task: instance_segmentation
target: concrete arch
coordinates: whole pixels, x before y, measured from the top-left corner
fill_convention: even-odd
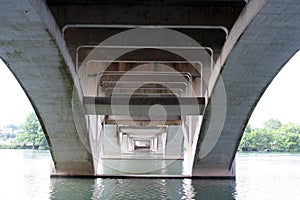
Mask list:
[[[213,149],[207,156],[200,158],[200,151],[204,138],[208,134],[206,128],[210,122],[210,107],[213,104],[210,102],[205,113],[200,139],[197,146],[198,153],[196,155],[193,171],[193,176],[209,176],[234,177],[234,158],[245,127],[257,103],[268,86],[287,61],[300,49],[300,14],[299,12],[300,6],[297,0],[293,0],[283,3],[275,0],[263,1],[256,1],[252,0],[245,7],[230,33],[217,63],[219,63],[220,74],[224,82],[227,99],[227,110],[225,123],[221,135]],[[218,90],[215,89],[211,94],[211,98],[219,98]],[[216,75],[216,85],[218,85],[218,80]]]
[[[83,123],[82,130],[78,130],[75,126],[72,110],[72,95],[74,83],[70,70],[49,32],[51,28],[47,30],[41,17],[39,12],[43,7],[36,8],[44,3],[37,1],[28,1],[16,2],[3,0],[0,4],[6,6],[0,6],[0,25],[1,29],[0,34],[0,55],[16,78],[25,92],[31,103],[42,125],[45,134],[47,138],[57,174],[81,174],[93,175],[94,171],[92,157],[89,148],[86,126]],[[81,139],[80,134],[86,134],[86,140]],[[47,10],[43,9],[44,16],[47,16]],[[55,24],[52,23],[54,29]]]

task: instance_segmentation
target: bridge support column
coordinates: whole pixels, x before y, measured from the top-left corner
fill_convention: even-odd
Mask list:
[[[20,84],[30,101],[38,117],[48,142],[49,147],[55,168],[52,172],[58,175],[94,175],[94,169],[86,122],[84,116],[79,109],[74,109],[73,99],[73,88],[75,88],[77,81],[72,63],[69,57],[66,45],[54,18],[47,6],[45,1],[33,0],[21,1],[1,0],[0,13],[0,18],[6,20],[0,20],[0,25],[1,29],[0,34],[1,41],[0,50],[0,56],[5,62]],[[78,119],[73,118],[75,111],[78,112]],[[74,93],[80,94],[79,88]]]
[[[55,168],[52,164],[51,175],[52,177],[59,176],[90,176],[94,174],[94,169],[93,165],[89,162],[60,162],[55,164]]]
[[[235,159],[230,167],[228,164],[213,163],[202,165],[201,166],[201,162],[194,165],[192,176],[194,177],[205,178],[227,179],[235,179],[236,174],[236,170]]]

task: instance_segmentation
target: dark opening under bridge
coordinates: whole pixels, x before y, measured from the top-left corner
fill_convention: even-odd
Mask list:
[[[1,0],[0,11],[0,55],[21,85],[33,106],[41,123],[49,145],[54,164],[54,175],[102,175],[106,172],[99,168],[99,162],[124,175],[148,174],[167,167],[174,161],[182,161],[183,169],[180,173],[186,176],[205,177],[234,177],[234,159],[243,131],[254,108],[265,90],[282,67],[300,47],[300,5],[298,0],[281,1],[277,0],[194,0],[137,1],[91,0],[80,1],[72,0],[27,0],[21,1]]]

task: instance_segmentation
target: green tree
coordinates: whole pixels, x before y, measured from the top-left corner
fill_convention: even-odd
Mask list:
[[[282,124],[279,120],[275,119],[270,119],[264,123],[264,128],[268,130],[274,130],[279,129],[282,125]]]
[[[23,127],[23,133],[18,134],[15,140],[15,144],[16,144],[20,145],[24,147],[28,146],[32,146],[33,149],[47,149],[48,147],[47,142],[39,122],[37,117],[34,113],[30,113],[27,117],[25,122],[22,127]]]
[[[248,123],[244,131],[243,136],[240,142],[238,150],[241,151],[250,151],[249,147],[250,145],[249,136],[251,131],[251,127]]]
[[[243,137],[240,143],[239,150],[244,151],[262,151],[266,149],[270,149],[271,151],[288,152],[300,152],[300,125],[293,123],[282,124],[279,120],[271,119],[264,123],[264,128],[258,128],[252,129],[248,124],[245,130]]]

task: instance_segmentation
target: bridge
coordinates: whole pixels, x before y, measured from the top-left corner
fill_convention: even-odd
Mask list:
[[[298,0],[166,0],[135,1],[93,0],[78,1],[74,0],[26,0],[22,1],[0,0],[0,55],[18,81],[28,97],[40,121],[48,142],[54,165],[52,174],[57,175],[134,175],[159,173],[164,175],[164,169],[170,170],[174,162],[182,162],[182,169],[177,169],[183,176],[206,177],[235,177],[234,158],[245,127],[258,101],[275,76],[300,47],[300,5]],[[108,170],[100,166],[107,166]]]

